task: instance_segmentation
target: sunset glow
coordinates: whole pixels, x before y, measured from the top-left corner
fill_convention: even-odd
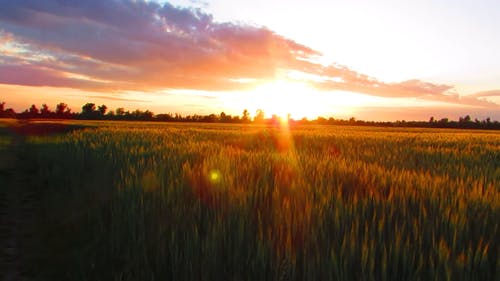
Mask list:
[[[236,94],[236,97],[232,97],[232,102],[231,107],[242,108],[247,108],[252,113],[259,109],[264,111],[267,118],[275,114],[285,119],[289,113],[292,118],[297,119],[305,117],[310,118],[314,118],[332,111],[335,108],[326,106],[323,99],[327,99],[317,91],[303,83],[299,82],[293,82],[282,80],[276,81],[260,85],[247,92]]]
[[[164,1],[110,1],[24,2],[0,0],[0,80],[1,100],[19,112],[33,104],[66,102],[77,113],[86,102],[105,104],[110,108],[148,109],[158,113],[203,114],[225,112],[239,115],[245,108],[252,114],[259,109],[264,111],[267,117],[291,115],[293,119],[324,117],[346,118],[351,117],[372,120],[414,119],[425,120],[430,116],[455,118],[467,114],[480,118],[500,119],[500,57],[495,54],[500,47],[500,37],[495,27],[500,25],[500,9],[495,1],[462,1],[458,4],[448,1],[417,3],[410,1],[364,1],[355,2],[314,0],[307,4],[295,1],[191,1],[186,0]]]

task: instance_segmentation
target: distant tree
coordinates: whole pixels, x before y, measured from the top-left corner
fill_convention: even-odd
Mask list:
[[[137,109],[132,112],[127,111],[123,114],[121,118],[128,120],[152,120],[154,116],[154,113],[148,110],[144,111],[140,110],[141,109]]]
[[[51,113],[52,113],[50,109],[47,104],[42,104],[42,106],[40,110],[40,114],[42,118],[45,118],[50,117]]]
[[[67,104],[62,102],[56,105],[56,109],[55,113],[60,117],[70,113],[70,109],[69,109]]]
[[[82,114],[90,114],[94,112],[96,107],[94,103],[88,103],[83,106],[82,107]]]
[[[1,112],[0,117],[9,118],[16,118],[16,113],[12,108],[8,108],[2,111],[4,112]]]
[[[327,119],[323,117],[319,116],[318,116],[317,120],[316,120],[318,124],[325,124],[327,123]],[[290,118],[289,119],[290,121]]]
[[[247,123],[250,122],[250,114],[246,108],[245,110],[244,108],[243,113],[241,120],[243,123]]]
[[[173,121],[174,119],[174,117],[170,114],[158,114],[157,116],[156,114],[156,119],[162,121]]]
[[[5,109],[5,102],[0,102],[0,118],[16,118],[16,113],[13,109],[9,108]]]
[[[447,118],[443,118],[439,120],[439,123],[441,123],[445,124],[449,122],[449,119]]]
[[[132,119],[139,119],[142,115],[143,112],[141,110],[137,109],[135,110],[132,112],[131,112],[129,117]]]
[[[459,117],[459,122],[462,123],[466,123],[471,122],[472,117],[471,119],[470,115],[467,115],[463,117]]]
[[[143,111],[142,118],[144,120],[151,120],[153,118],[154,114],[154,113],[148,110],[147,109],[144,113]]]
[[[33,103],[29,109],[29,114],[32,118],[33,117],[37,116],[40,112],[38,108],[37,108],[35,104],[34,105]]]
[[[98,106],[98,111],[102,117],[103,116],[104,116],[107,110],[107,106],[103,104],[104,105]]]
[[[262,109],[257,109],[256,112],[256,114],[254,118],[254,122],[259,123],[263,122],[264,120],[265,113],[264,112]]]
[[[435,122],[435,119],[432,115],[429,120],[429,124],[430,122],[431,124]]]
[[[225,112],[221,112],[220,115],[220,120],[219,120],[220,122],[229,123],[232,121],[232,117],[231,115],[227,115]]]
[[[82,106],[81,118],[82,117],[86,119],[95,119],[97,118],[97,114],[96,107],[94,103],[88,103]]]
[[[125,112],[124,108],[120,107],[115,110],[115,114],[118,116],[122,116],[126,113]]]
[[[202,120],[205,122],[207,122],[211,123],[216,122],[218,118],[217,117],[215,114],[212,114],[204,116],[204,118]]]

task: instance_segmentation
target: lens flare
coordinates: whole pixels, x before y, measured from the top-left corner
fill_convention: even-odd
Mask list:
[[[220,181],[221,177],[221,175],[219,171],[217,170],[210,170],[209,174],[209,178],[211,182],[215,183],[219,181]]]

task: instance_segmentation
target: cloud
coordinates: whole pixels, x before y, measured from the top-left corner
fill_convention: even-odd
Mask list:
[[[120,97],[112,96],[100,95],[96,95],[94,96],[88,96],[88,98],[92,98],[109,100],[116,101],[135,102],[141,102],[147,103],[151,102],[150,100],[132,99]]]
[[[78,0],[48,1],[28,0],[20,1],[0,0],[0,83],[22,85],[64,87],[96,91],[152,91],[168,89],[187,89],[216,91],[239,90],[272,80],[282,71],[297,71],[320,77],[320,81],[306,81],[323,90],[345,90],[385,97],[410,97],[481,106],[499,106],[474,95],[463,97],[459,96],[452,85],[430,83],[419,80],[410,80],[398,83],[386,83],[337,64],[326,66],[313,62],[322,55],[313,49],[282,36],[264,27],[236,23],[215,21],[211,15],[198,8],[183,8],[166,3],[126,0]],[[241,84],[242,79],[251,82]],[[202,1],[194,1],[202,6]]]
[[[13,41],[13,35],[4,31],[0,30],[0,46],[6,45],[7,44]]]
[[[499,91],[488,91],[466,96],[459,95],[453,85],[432,83],[416,79],[409,80],[397,83],[387,83],[349,69],[346,66],[332,65],[325,67],[320,67],[314,71],[324,78],[322,81],[314,83],[317,88],[323,90],[342,90],[356,92],[375,96],[393,98],[397,97],[404,98],[413,98],[444,102],[464,105],[486,107],[500,107],[499,105],[491,101],[480,99],[480,97],[493,96],[498,95]]]
[[[499,90],[494,90],[484,91],[478,92],[467,96],[470,97],[500,97],[500,88]]]
[[[15,1],[1,0],[0,23],[4,30],[2,34],[13,34],[14,40],[26,48],[18,56],[36,52],[42,52],[52,59],[38,60],[29,60],[30,69],[47,69],[87,76],[95,80],[107,80],[117,84],[125,90],[141,90],[169,88],[190,88],[210,90],[226,90],[241,86],[230,79],[242,78],[269,79],[274,77],[276,69],[281,67],[286,68],[301,58],[309,58],[318,54],[314,50],[278,35],[266,28],[228,23],[215,23],[212,16],[199,10],[175,7],[168,3],[161,5],[154,2],[132,1],[103,1],[99,0],[81,1]],[[67,86],[63,76],[55,79],[56,72],[51,72],[52,83],[58,82]],[[13,81],[2,79],[2,83],[12,83]]]
[[[39,66],[27,65],[0,65],[0,82],[6,84],[13,84],[29,86],[50,86],[74,88],[85,88],[87,89],[92,88],[99,89],[101,83],[84,79],[82,79],[67,77],[62,73],[56,70]]]

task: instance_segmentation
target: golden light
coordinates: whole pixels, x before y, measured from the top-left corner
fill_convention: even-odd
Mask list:
[[[271,117],[273,115],[277,115],[285,120],[290,113],[291,117],[296,119],[305,117],[310,118],[314,118],[318,116],[322,110],[319,107],[320,103],[317,96],[314,96],[313,89],[307,86],[306,84],[298,82],[291,82],[283,80],[278,81],[258,86],[252,93],[254,97],[254,107],[260,108],[266,113],[267,117]]]
[[[225,106],[231,108],[242,110],[247,109],[251,115],[255,114],[258,109],[263,110],[267,119],[277,114],[283,120],[287,120],[288,115],[296,121],[305,117],[308,119],[315,119],[319,116],[328,117],[332,116],[345,115],[352,113],[355,107],[365,102],[359,95],[353,93],[336,91],[334,92],[327,92],[318,90],[304,82],[293,80],[282,79],[260,85],[252,90],[235,93],[224,98]]]

